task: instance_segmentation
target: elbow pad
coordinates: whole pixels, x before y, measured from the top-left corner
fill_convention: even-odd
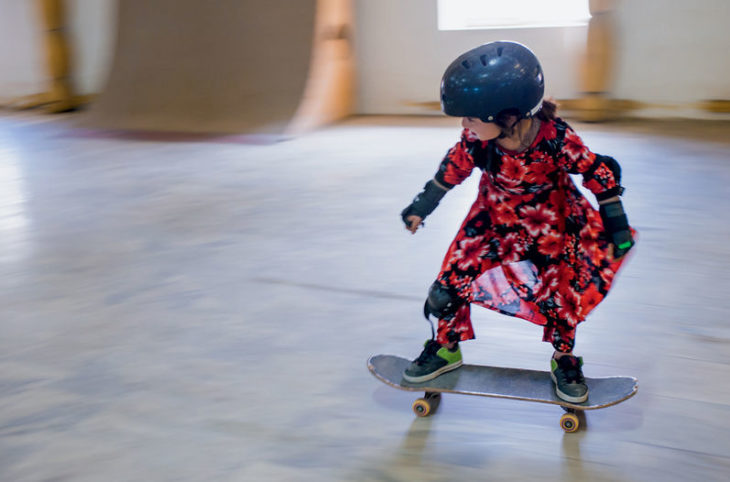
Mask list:
[[[621,179],[621,168],[619,163],[612,157],[599,154],[595,154],[595,159],[593,163],[589,169],[582,175],[587,176],[591,176],[601,165],[605,165],[612,173],[616,181],[616,185],[620,185]]]
[[[433,180],[429,180],[424,186],[424,190],[415,197],[410,205],[401,212],[401,216],[404,222],[408,225],[407,218],[412,215],[416,215],[424,219],[434,211],[447,191],[437,186]]]
[[[597,154],[593,164],[585,174],[584,172],[584,178],[592,176],[601,165],[610,170],[614,177],[616,186],[602,193],[596,195],[597,200],[600,201],[622,194],[625,190],[621,185],[621,166],[613,157]]]

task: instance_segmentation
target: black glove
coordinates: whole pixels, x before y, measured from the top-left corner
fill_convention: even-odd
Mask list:
[[[411,204],[404,209],[401,213],[402,218],[407,227],[411,227],[407,217],[414,215],[424,219],[433,212],[447,191],[439,187],[432,179],[425,184],[423,191],[416,195]]]
[[[634,244],[634,241],[629,226],[628,220],[621,201],[617,200],[609,203],[599,205],[599,211],[605,228],[614,246],[614,257],[617,259],[626,254]]]

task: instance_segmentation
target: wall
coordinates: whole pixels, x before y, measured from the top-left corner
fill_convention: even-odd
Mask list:
[[[727,28],[730,17],[730,3],[725,0],[620,0],[617,12],[617,54],[619,61],[614,92],[616,97],[638,100],[645,102],[685,104],[708,99],[730,99],[730,37]]]
[[[43,88],[42,39],[40,33],[31,28],[40,24],[40,16],[34,3],[26,0],[0,0],[0,45],[4,46],[0,50],[0,100],[40,92]]]
[[[67,0],[69,5],[69,11],[68,15],[70,40],[74,51],[76,66],[74,79],[77,90],[80,94],[97,93],[103,89],[111,65],[116,37],[116,6],[117,0]]]
[[[46,88],[45,56],[43,40],[43,27],[41,19],[39,2],[32,0],[0,0],[0,45],[13,47],[0,49],[0,101],[41,92]],[[113,54],[116,0],[67,0],[68,7],[67,16],[69,36],[73,56],[74,72],[73,79],[78,94],[99,92],[103,87]]]
[[[462,52],[485,42],[504,39],[514,40],[530,46],[541,59],[547,83],[547,94],[557,98],[573,95],[578,89],[578,54],[582,51],[587,31],[586,27],[449,31],[438,31],[436,0],[356,0],[356,47],[358,75],[358,111],[367,114],[387,113],[414,114],[433,112],[427,107],[412,104],[438,101],[438,93],[441,77],[448,64]]]
[[[437,101],[441,74],[450,61],[461,52],[481,43],[502,38],[513,39],[531,45],[544,63],[549,94],[557,98],[575,98],[579,93],[577,71],[586,29],[582,27],[551,29],[439,32],[436,25],[436,0],[355,0],[355,34],[358,75],[357,111],[366,114],[406,114],[435,113],[419,103]],[[670,105],[687,106],[706,99],[730,99],[730,36],[725,32],[730,13],[730,2],[723,0],[617,0],[617,61],[613,97],[659,104],[659,115],[676,115]],[[0,49],[0,100],[38,92],[43,88],[44,76],[35,0],[0,0],[0,44],[13,47]],[[76,57],[75,82],[80,93],[94,93],[102,90],[110,64],[115,35],[114,28],[115,0],[69,0],[73,46]]]
[[[548,95],[562,99],[576,98],[579,94],[578,75],[579,59],[584,47],[586,31],[585,27],[456,31],[438,31],[436,0],[356,0],[356,13],[358,69],[358,111],[368,114],[405,114],[436,113],[421,105],[412,104],[438,101],[439,82],[444,69],[458,54],[481,43],[501,39],[519,40],[531,47],[540,58],[545,71]],[[614,98],[659,104],[659,115],[688,114],[674,109],[674,105],[688,106],[705,99],[730,99],[730,36],[725,32],[730,13],[730,3],[725,0],[618,0],[616,4],[617,62],[612,94]]]

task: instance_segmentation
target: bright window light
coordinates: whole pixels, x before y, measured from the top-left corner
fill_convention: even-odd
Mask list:
[[[577,26],[586,25],[591,17],[588,6],[589,0],[438,0],[438,30],[494,29],[505,28],[527,28]]]

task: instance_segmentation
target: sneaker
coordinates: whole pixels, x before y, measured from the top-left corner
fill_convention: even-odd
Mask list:
[[[577,357],[566,355],[557,360],[554,358],[551,359],[551,376],[555,384],[556,393],[562,400],[574,403],[581,403],[586,401],[588,397],[588,389],[581,369],[583,362],[582,357]]]
[[[462,355],[458,343],[451,351],[434,340],[429,340],[424,344],[424,349],[418,358],[412,362],[408,368],[404,371],[403,378],[407,381],[413,383],[419,383],[433,379],[442,374],[462,366]]]

